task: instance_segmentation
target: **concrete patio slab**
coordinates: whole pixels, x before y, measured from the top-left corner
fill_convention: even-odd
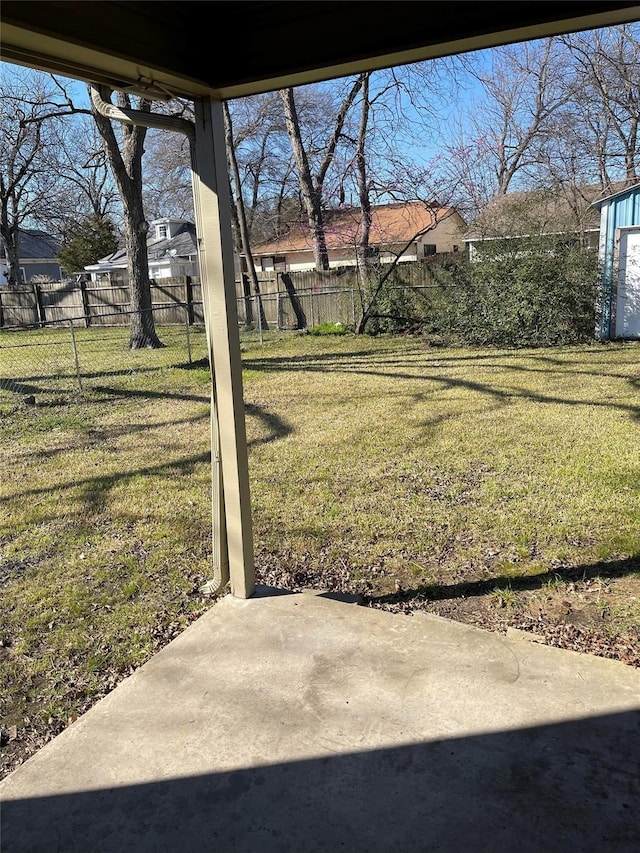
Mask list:
[[[623,664],[495,634],[425,614],[406,616],[357,606],[320,594],[287,594],[263,588],[249,601],[227,596],[81,718],[0,783],[0,850],[4,853],[205,853],[360,853],[412,853],[418,851],[510,853],[639,853],[640,837],[640,672]]]

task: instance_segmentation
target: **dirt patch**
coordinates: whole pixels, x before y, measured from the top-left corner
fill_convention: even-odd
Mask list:
[[[557,647],[616,660],[640,669],[640,560],[628,559],[585,567],[553,567],[553,571],[532,577],[513,578],[509,580],[460,573],[429,585],[415,585],[415,580],[398,572],[389,573],[382,565],[355,570],[348,559],[324,559],[318,554],[301,559],[285,553],[273,554],[262,551],[257,558],[257,571],[261,583],[294,591],[319,588],[358,595],[362,605],[405,614],[422,611],[504,635],[510,627],[527,632],[536,640]]]
[[[369,600],[367,604],[381,609],[408,614],[420,611],[430,613],[489,631],[506,634],[509,628],[516,628],[531,635],[531,639],[556,647],[616,660],[635,667],[640,667],[640,629],[636,628],[611,634],[608,630],[606,616],[598,605],[574,606],[565,594],[550,597],[542,606],[534,596],[524,593],[514,603],[502,604],[487,595],[448,601],[431,602],[415,600],[404,600],[402,595],[383,601]]]

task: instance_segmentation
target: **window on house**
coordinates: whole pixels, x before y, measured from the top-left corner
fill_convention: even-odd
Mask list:
[[[423,256],[426,257],[431,256],[436,254],[436,244],[423,244]]]
[[[273,258],[274,264],[274,271],[286,272],[287,270],[286,264],[286,260],[285,256],[277,256]]]
[[[163,239],[167,237],[168,235],[168,226],[165,224],[161,225],[157,225],[157,235],[159,239]]]

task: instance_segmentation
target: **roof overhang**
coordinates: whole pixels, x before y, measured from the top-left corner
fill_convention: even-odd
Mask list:
[[[625,195],[629,193],[637,192],[640,188],[640,183],[636,183],[616,192],[606,196],[593,202],[591,206],[600,209],[602,205],[614,199]]]
[[[189,98],[206,95],[227,99],[504,44],[640,20],[640,4],[615,0],[596,2],[467,2],[447,0],[428,2],[289,2],[266,0],[259,2],[209,2],[205,0],[145,0],[134,2],[103,0],[2,0],[0,42],[2,60],[78,79],[159,98],[177,95]]]

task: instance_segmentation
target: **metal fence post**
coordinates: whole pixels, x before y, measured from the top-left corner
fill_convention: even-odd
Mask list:
[[[73,325],[73,321],[69,321],[70,332],[71,336],[72,346],[74,357],[75,368],[78,382],[79,390],[83,390],[79,364],[78,354],[76,342]]]
[[[256,294],[256,301],[258,322],[259,336],[260,343],[263,344],[262,318],[262,313],[261,298],[260,294]]]
[[[188,303],[184,305],[185,318],[185,322],[186,342],[188,358],[188,363],[192,365],[192,355],[190,339],[190,316],[189,305]]]

